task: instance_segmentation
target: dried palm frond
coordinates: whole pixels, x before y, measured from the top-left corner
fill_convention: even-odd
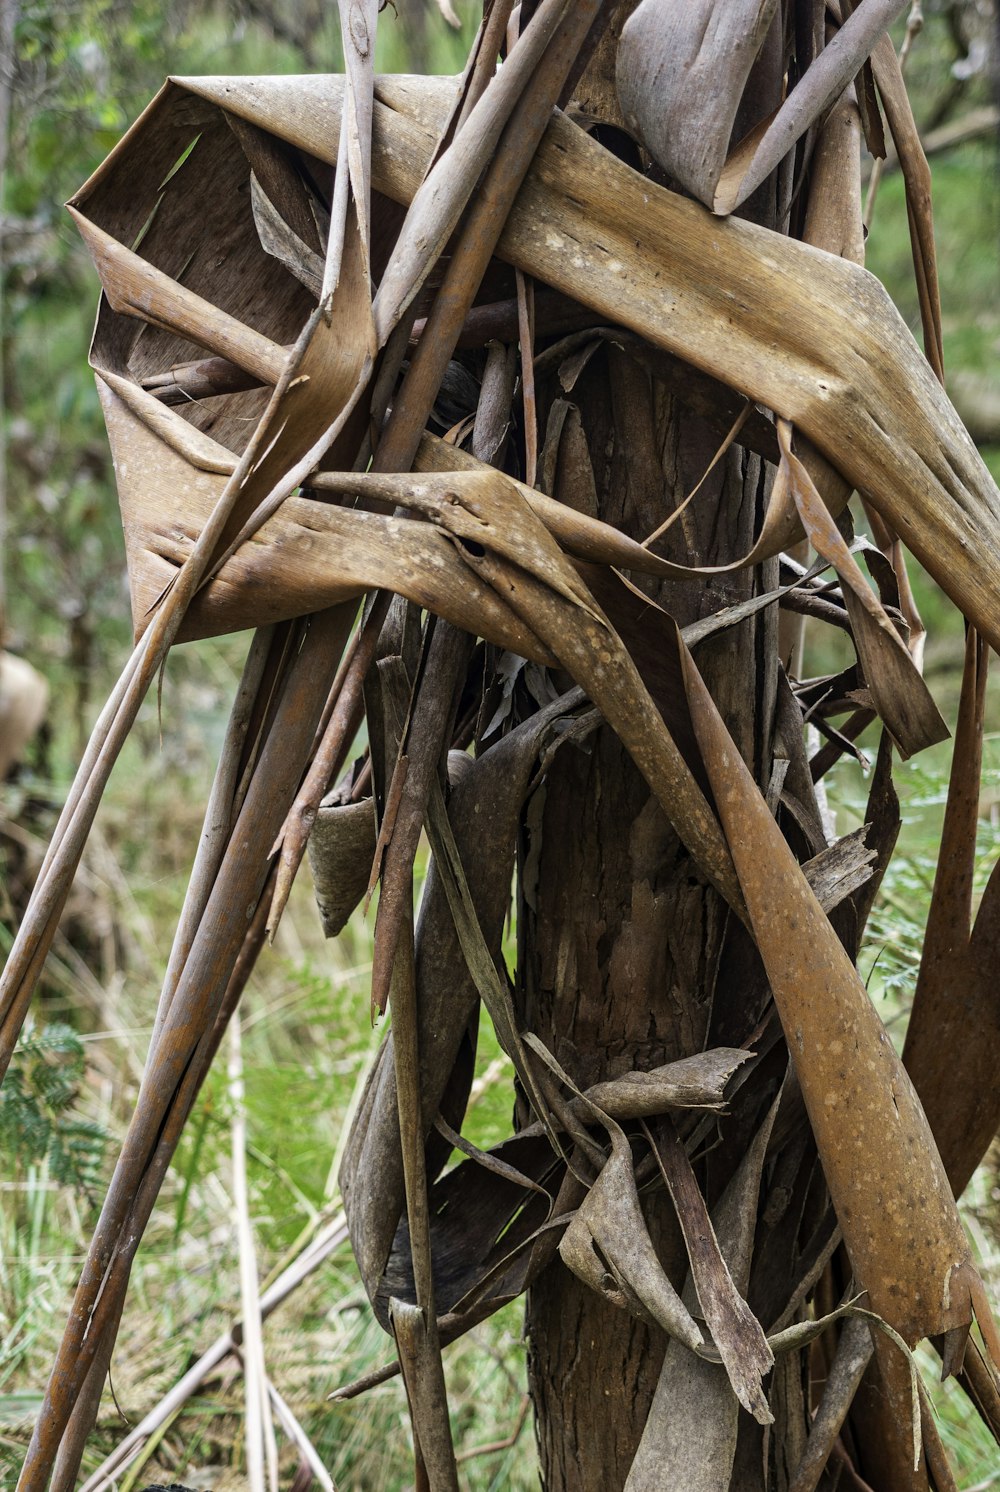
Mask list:
[[[489,10],[464,79],[373,78],[374,0],[347,9],[345,77],[172,79],[70,206],[104,285],[92,353],[119,483],[137,645],[88,753],[0,991],[3,1049],[15,1039],[109,767],[169,646],[184,639],[258,627],[233,710],[140,1091],[19,1485],[22,1492],[71,1487],[102,1385],[136,1248],[187,1116],[302,857],[310,829],[320,908],[331,935],[380,882],[371,1001],[394,1016],[346,1141],[340,1185],[364,1288],[395,1347],[413,1422],[418,1485],[457,1487],[441,1346],[564,1264],[594,1301],[628,1313],[666,1347],[625,1472],[628,1487],[739,1485],[741,1440],[772,1424],[800,1461],[795,1487],[815,1486],[849,1411],[861,1463],[881,1435],[901,1486],[942,1485],[948,1473],[910,1354],[925,1336],[939,1341],[947,1374],[960,1371],[974,1318],[985,1343],[962,1379],[988,1422],[1000,1344],[954,1201],[1000,1118],[983,1096],[998,1044],[967,1025],[988,1016],[994,882],[971,929],[972,779],[978,771],[986,645],[1000,646],[1000,495],[937,379],[940,330],[928,205],[897,64],[881,35],[899,0],[849,4],[825,47],[822,7],[642,3],[621,33],[619,72],[622,109],[662,168],[717,212],[730,212],[776,171],[790,221],[794,162],[815,166],[799,237],[711,211],[652,180],[554,106],[617,41],[608,6],[542,0],[518,34],[508,5]],[[948,734],[922,677],[902,544],[925,564],[972,625],[945,843],[907,1053],[908,1076],[857,973],[857,945],[899,826],[890,765]],[[572,898],[541,871],[548,810],[575,775],[609,783],[609,760],[632,802],[621,932],[574,940]],[[878,132],[877,87],[906,169],[931,368],[860,257],[858,137]],[[629,1027],[586,1054],[557,1023],[542,1035],[537,987],[582,987],[587,958],[628,985]],[[483,1008],[518,1077],[518,1130],[486,1152],[461,1135]],[[873,716],[885,725],[864,831],[830,844],[814,780]],[[834,623],[852,638],[857,661],[832,680],[796,680],[780,670],[774,608],[783,604]],[[666,513],[662,434],[677,407],[712,438],[701,479]],[[514,980],[502,952],[513,875],[525,924],[551,917],[554,967],[534,973],[524,931]],[[730,137],[756,70],[791,75],[798,84],[730,155]],[[255,1445],[266,1447],[265,1405],[305,1448],[250,1332]],[[664,969],[674,959],[685,1017],[665,1043],[649,968]],[[730,532],[723,499],[741,464],[768,477]],[[877,547],[853,542],[846,506],[855,487],[874,513]],[[444,380],[466,400],[443,439],[429,431]],[[717,702],[720,651],[731,645],[756,682],[740,702],[737,664]],[[413,857],[425,829],[432,857],[418,919],[413,906]],[[803,1393],[804,1353],[830,1369],[815,1405]],[[826,756],[805,757],[807,719],[830,736]],[[366,754],[337,784],[364,714]],[[836,100],[837,139],[813,128]],[[699,947],[684,966],[684,909]],[[863,1417],[873,1384],[882,1419]]]

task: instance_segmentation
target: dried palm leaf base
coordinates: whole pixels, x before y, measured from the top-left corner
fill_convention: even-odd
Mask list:
[[[857,266],[747,223],[715,221],[704,209],[651,184],[562,118],[551,123],[498,247],[506,260],[792,421],[873,504],[993,645],[1000,645],[1000,496],[960,421],[878,282]],[[169,83],[71,205],[99,267],[111,307],[145,318],[155,300],[156,331],[138,322],[99,324],[93,355],[94,367],[162,388],[174,369],[206,351],[262,383],[274,383],[311,302],[297,275],[262,248],[250,198],[252,166],[226,116],[234,113],[289,150],[281,177],[300,214],[320,215],[339,138],[340,80],[312,77],[280,79],[192,79]],[[450,79],[382,78],[374,113],[373,184],[385,197],[406,203],[419,186],[454,91]],[[253,393],[179,407],[185,422],[238,452],[252,423]],[[784,547],[798,528],[791,516],[771,540],[770,553]],[[208,200],[226,217],[224,229],[202,205]],[[133,517],[129,549],[143,540]],[[242,204],[236,213],[220,206],[234,195]]]
[[[947,1484],[943,1456],[911,1365],[916,1340],[939,1338],[946,1372],[959,1370],[974,1315],[988,1351],[968,1377],[987,1416],[998,1341],[952,1197],[987,1132],[975,1115],[961,1145],[938,1113],[942,1069],[929,1053],[943,997],[947,906],[963,913],[961,965],[979,1012],[987,995],[995,894],[970,933],[966,860],[941,877],[910,1055],[946,1149],[944,1166],[921,1105],[856,972],[856,945],[897,828],[888,743],[879,753],[866,832],[830,845],[803,745],[803,719],[853,711],[830,755],[875,711],[904,755],[947,734],[904,641],[905,579],[899,565],[871,554],[876,596],[836,524],[854,486],[871,506],[888,551],[899,534],[973,623],[948,839],[968,842],[960,779],[973,770],[984,644],[1000,645],[1000,495],[936,379],[879,285],[854,263],[742,221],[726,220],[654,184],[552,108],[599,6],[543,0],[491,85],[476,53],[463,80],[382,78],[372,105],[370,0],[355,13],[347,77],[171,81],[71,205],[105,286],[92,350],[118,476],[136,634],[163,641],[163,617],[184,612],[179,639],[273,624],[248,661],[154,1035],[150,1069],[99,1226],[23,1477],[24,1492],[72,1483],[137,1243],[177,1137],[262,939],[276,877],[269,858],[310,817],[345,758],[365,700],[372,790],[321,814],[314,850],[329,930],[382,878],[373,993],[392,1002],[393,1025],[361,1097],[340,1177],[352,1242],[377,1317],[394,1336],[414,1422],[418,1485],[457,1487],[440,1346],[563,1264],[596,1307],[625,1311],[660,1349],[651,1416],[631,1461],[629,1488],[746,1486],[773,1426],[803,1492],[829,1462],[873,1350],[895,1485]],[[542,1042],[501,956],[514,865],[526,923],[537,914],[544,794],[573,763],[605,761],[609,724],[649,788],[622,853],[633,898],[614,958],[639,966],[664,927],[658,878],[668,858],[704,936],[697,969],[677,973],[694,1011],[682,1058],[584,1082],[561,1030]],[[620,397],[685,399],[724,431],[709,476],[740,440],[777,467],[768,507],[742,552],[711,568],[687,535],[688,502],[664,519],[661,468],[645,543],[598,519],[600,482],[582,411],[608,367]],[[774,45],[774,3],[741,5],[754,45],[728,67],[732,109],[703,171],[687,161],[700,117],[675,96],[687,133],[660,140],[649,87],[637,70],[626,111],[707,202],[727,209],[775,159],[767,127],[728,163],[729,126],[758,46]],[[482,382],[443,367],[460,337],[506,302],[521,344],[525,466],[546,494],[421,433],[435,397],[474,443],[494,460],[510,445],[515,357],[500,346],[485,354]],[[747,670],[767,676],[764,765],[739,747],[689,650],[740,624],[761,628]],[[792,685],[779,671],[766,612],[788,596],[851,632],[859,664],[836,679]],[[521,1131],[485,1155],[461,1137],[483,1005],[518,1073]],[[865,62],[894,0],[865,0],[787,101],[800,135]],[[629,27],[633,47],[652,26],[661,69],[676,24],[697,53],[703,10],[645,0]],[[776,556],[806,536],[836,573],[839,591],[821,595],[801,568],[779,587]],[[680,633],[671,600],[737,575],[745,591]],[[531,364],[536,281],[574,333]],[[253,1371],[257,1482],[266,1458],[266,1378],[259,1341]],[[421,825],[433,852],[418,925],[412,925],[412,864]],[[907,117],[883,47],[877,76],[901,138]],[[350,661],[337,668],[359,597],[378,590]],[[802,1382],[810,1355],[829,1372],[814,1406]],[[425,281],[450,239],[454,248],[437,298]],[[427,312],[407,376],[397,381],[414,319]],[[931,257],[924,240],[925,305],[934,310]],[[483,190],[459,227],[471,191],[493,156]],[[501,4],[480,42],[496,48]],[[868,1378],[849,1430],[863,1430]],[[638,1018],[656,994],[631,988]]]

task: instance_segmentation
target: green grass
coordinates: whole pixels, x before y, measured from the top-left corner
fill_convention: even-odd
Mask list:
[[[264,953],[243,1007],[252,1209],[261,1276],[267,1276],[312,1223],[337,1205],[331,1170],[345,1114],[377,1042],[367,1014],[371,924],[357,919],[341,940],[329,945],[320,936],[307,878],[302,877],[273,950]],[[238,1257],[231,1217],[230,1102],[221,1063],[209,1079],[160,1198],[138,1259],[113,1370],[116,1397],[132,1423],[147,1411],[239,1311]],[[276,1381],[342,1487],[404,1489],[412,1475],[404,1400],[398,1383],[387,1384],[359,1401],[330,1404],[332,1390],[391,1357],[345,1248],[277,1312],[266,1326],[267,1359]],[[0,1297],[5,1323],[0,1350],[0,1470],[16,1468],[94,1218],[94,1200],[34,1169],[9,1184],[2,1213]],[[116,992],[118,1026],[111,1034],[83,1011],[92,1080],[80,1093],[80,1111],[120,1135],[127,1117],[150,1027],[169,928],[197,831],[195,781],[190,782],[191,808],[162,840],[142,852],[124,836],[120,847],[145,866],[146,892],[113,901],[114,914],[143,939],[142,922],[161,908],[151,955]],[[905,832],[874,914],[861,961],[873,997],[897,1040],[913,985],[943,808],[946,752],[898,768]],[[445,1353],[458,1451],[505,1438],[517,1421],[526,1378],[519,1305],[513,1305]],[[138,1482],[181,1480],[196,1488],[206,1467],[238,1486],[242,1453],[241,1379],[229,1369],[217,1374],[160,1441]],[[476,1143],[487,1146],[510,1130],[510,1068],[484,1020],[478,1061],[479,1091],[467,1130]],[[945,1437],[963,1471],[960,1485],[975,1485],[991,1468],[989,1441],[952,1387],[934,1391]],[[529,1426],[512,1448],[463,1463],[463,1480],[471,1488],[538,1486]],[[994,1176],[982,1174],[965,1211],[986,1277],[998,1281]],[[993,803],[1000,798],[1000,738],[988,741],[978,862],[980,884],[1000,849]],[[834,773],[833,794],[841,833],[860,821],[866,788],[858,765],[844,762]],[[176,816],[176,800],[163,790],[151,756],[140,796],[153,826]],[[91,1470],[126,1430],[108,1395],[87,1464]],[[112,841],[127,828],[113,819]]]
[[[273,951],[264,954],[245,999],[242,1014],[253,1222],[262,1278],[284,1259],[306,1230],[337,1207],[333,1166],[345,1114],[381,1035],[369,1021],[370,926],[359,922],[339,944],[323,943],[308,885],[297,886]],[[117,1400],[134,1424],[181,1375],[191,1359],[240,1314],[237,1245],[232,1223],[229,1095],[222,1061],[209,1077],[151,1220],[137,1263],[112,1375]],[[399,1383],[389,1383],[362,1400],[332,1406],[326,1398],[335,1388],[392,1357],[390,1343],[372,1316],[347,1249],[343,1249],[271,1318],[266,1330],[268,1364],[282,1393],[304,1424],[341,1487],[402,1489],[413,1476],[404,1398]],[[25,1426],[34,1414],[95,1215],[93,1200],[33,1169],[8,1185],[2,1216],[0,1294],[5,1336],[0,1343],[0,1484],[21,1462]],[[524,1387],[524,1351],[516,1305],[446,1352],[457,1447],[468,1450],[507,1436],[518,1418]],[[199,1467],[240,1472],[242,1448],[241,1380],[230,1372],[217,1375],[161,1442],[140,1480],[183,1480],[197,1487]],[[121,1134],[148,1039],[160,968],[152,963],[141,980],[131,978],[120,996],[118,1033],[90,1032],[94,1083],[79,1094],[79,1109]],[[481,1041],[476,1098],[469,1133],[487,1145],[510,1130],[510,1067],[487,1028]],[[529,1429],[513,1449],[470,1460],[462,1473],[470,1488],[535,1486]],[[126,1430],[108,1394],[87,1464],[91,1470]],[[180,897],[182,872],[174,870],[156,888],[169,907]],[[134,916],[135,901],[114,908],[118,917]]]

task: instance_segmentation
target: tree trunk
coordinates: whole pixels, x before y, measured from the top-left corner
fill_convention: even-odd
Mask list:
[[[525,1026],[538,1033],[579,1086],[692,1054],[747,1020],[742,960],[733,956],[724,903],[703,881],[614,734],[604,727],[587,753],[571,748],[559,753],[526,810],[520,880],[518,988],[523,989]],[[528,1295],[529,1374],[544,1487],[554,1492],[609,1492],[623,1486],[650,1408],[666,1344],[663,1334],[600,1299],[556,1259]],[[700,479],[721,442],[719,434],[678,405],[663,384],[611,343],[593,354],[568,396],[557,379],[539,392],[541,430],[556,398],[568,398],[578,411],[593,471],[598,515],[641,541],[658,526]],[[735,739],[762,785],[769,781],[778,653],[776,617],[772,609],[700,647],[697,661]],[[733,446],[657,551],[687,564],[724,564],[749,550],[764,506],[766,475],[760,459]],[[776,583],[773,565],[712,581],[649,586],[649,593],[683,625],[699,618]],[[661,1190],[650,1205],[650,1227],[665,1267],[680,1288],[686,1259],[672,1207]],[[614,51],[603,45],[578,90],[584,111],[608,121]],[[572,411],[565,421],[556,470],[556,492],[573,502],[572,481],[559,493],[561,471],[580,472],[567,426],[579,430]],[[754,217],[774,225],[776,190],[773,183],[753,201]],[[761,115],[774,105],[776,81],[762,78],[756,94]],[[655,652],[657,613],[649,609],[640,619]]]

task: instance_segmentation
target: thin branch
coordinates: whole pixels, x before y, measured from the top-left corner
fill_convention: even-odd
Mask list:
[[[235,1322],[226,1332],[222,1333],[182,1377],[91,1475],[83,1485],[79,1492],[110,1492],[121,1473],[138,1455],[146,1441],[178,1413],[220,1364],[243,1342],[242,1322]],[[346,1216],[341,1212],[332,1218],[261,1296],[259,1304],[261,1320],[265,1320],[297,1290],[348,1238]]]
[[[250,1213],[246,1161],[246,1114],[240,1019],[238,1011],[230,1024],[228,1075],[230,1100],[232,1107],[231,1136],[235,1221],[239,1250],[242,1313],[243,1317],[243,1354],[245,1383],[247,1468],[251,1492],[278,1492],[277,1449],[268,1395],[255,1247]]]

